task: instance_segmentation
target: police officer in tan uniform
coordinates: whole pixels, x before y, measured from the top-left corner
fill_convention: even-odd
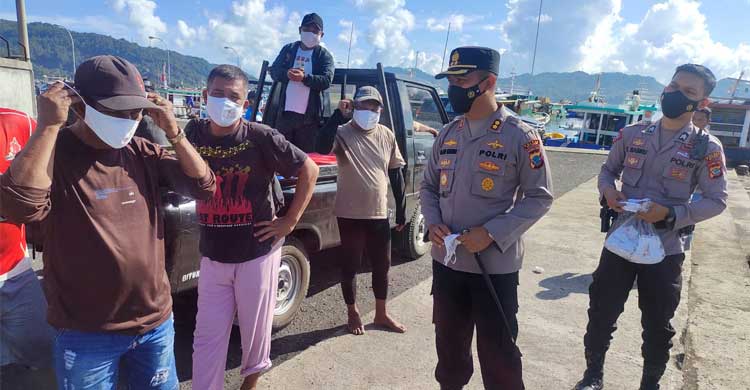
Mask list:
[[[518,274],[524,254],[522,235],[549,210],[553,200],[549,165],[538,134],[507,110],[497,104],[494,94],[499,68],[499,53],[493,49],[478,47],[460,47],[452,51],[448,70],[435,76],[441,78],[448,77],[450,103],[460,115],[443,128],[435,142],[426,170],[421,192],[422,211],[429,227],[429,237],[433,244],[433,320],[435,325],[438,360],[435,376],[442,389],[460,389],[468,383],[473,372],[471,345],[475,326],[477,330],[477,345],[483,381],[487,389],[523,389],[520,353],[513,342],[519,330],[516,319]],[[484,282],[474,254],[479,255],[487,270],[508,321],[507,327]],[[460,234],[455,257],[446,258],[446,242],[452,234]]]
[[[663,118],[653,124],[639,123],[625,128],[615,141],[599,176],[598,186],[609,207],[619,213],[623,211],[620,202],[624,200],[649,198],[654,202],[648,212],[639,214],[640,218],[654,225],[662,241],[667,256],[660,263],[649,265],[631,263],[604,248],[590,288],[589,322],[584,340],[587,369],[583,379],[575,386],[577,390],[597,390],[603,388],[603,369],[605,356],[618,320],[633,284],[637,280],[639,304],[642,314],[643,336],[642,352],[644,364],[640,390],[659,389],[659,382],[665,370],[675,332],[670,322],[680,301],[682,265],[691,235],[695,224],[720,214],[726,207],[727,191],[725,159],[720,141],[691,124],[693,112],[709,104],[708,97],[716,85],[716,79],[709,69],[700,65],[688,64],[678,67],[671,81],[660,96]],[[698,187],[702,193],[701,199],[690,203],[692,195]],[[615,182],[619,179],[623,188],[618,192]],[[617,228],[617,221],[610,232]]]

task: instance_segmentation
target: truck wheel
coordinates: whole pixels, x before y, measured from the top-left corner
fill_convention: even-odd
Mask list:
[[[412,260],[417,259],[427,253],[430,244],[423,241],[427,230],[424,218],[421,212],[421,206],[417,206],[413,215],[409,223],[404,231],[403,239],[405,256]]]
[[[288,237],[282,248],[282,252],[278,280],[276,299],[273,322],[273,330],[279,330],[290,324],[299,310],[308,290],[310,278],[310,267],[308,257],[302,242],[293,237]]]

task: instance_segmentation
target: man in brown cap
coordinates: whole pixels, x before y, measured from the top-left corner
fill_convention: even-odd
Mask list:
[[[0,179],[0,200],[5,218],[16,223],[43,221],[45,293],[49,304],[47,320],[58,332],[53,350],[58,383],[66,388],[114,388],[118,381],[118,367],[124,367],[127,382],[131,388],[173,389],[178,386],[173,349],[173,331],[170,288],[164,265],[164,222],[159,210],[162,186],[202,200],[211,197],[215,189],[214,175],[177,126],[170,103],[155,94],[146,94],[138,69],[124,59],[112,56],[97,56],[81,64],[75,74],[75,89],[59,81],[38,97],[38,126],[24,150],[16,156],[7,172]],[[175,152],[171,153],[155,144],[133,135],[144,110],[165,133]],[[63,129],[69,108],[78,116],[78,120]]]
[[[396,204],[396,230],[401,231],[405,225],[405,184],[402,169],[406,164],[399,149],[393,131],[379,122],[383,104],[381,95],[375,87],[363,86],[357,90],[353,100],[343,99],[330,120],[341,125],[335,128],[329,122],[319,136],[317,142],[319,151],[324,153],[335,152],[339,168],[334,213],[337,217],[342,247],[341,265],[342,277],[341,287],[348,314],[348,331],[355,335],[362,335],[365,331],[356,302],[356,274],[364,254],[370,259],[372,267],[372,284],[376,302],[375,325],[403,334],[407,328],[387,314],[386,305],[388,290],[388,274],[391,263],[391,229],[388,214],[388,184],[390,183]]]

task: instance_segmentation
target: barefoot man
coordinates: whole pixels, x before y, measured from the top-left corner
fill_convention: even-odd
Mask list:
[[[356,302],[356,273],[365,251],[372,264],[372,283],[376,301],[375,324],[402,334],[407,328],[391,318],[386,312],[386,301],[388,289],[388,275],[391,259],[391,232],[388,216],[387,194],[389,180],[396,200],[396,229],[401,232],[405,223],[404,178],[402,172],[405,162],[399,150],[393,130],[378,123],[383,105],[381,95],[375,87],[364,86],[357,91],[353,101],[343,100],[340,107],[344,117],[352,117],[351,121],[339,127],[333,140],[333,153],[337,154],[338,168],[337,193],[334,212],[337,217],[343,250],[342,263],[342,290],[348,311],[348,328],[351,334],[364,335],[364,328]]]

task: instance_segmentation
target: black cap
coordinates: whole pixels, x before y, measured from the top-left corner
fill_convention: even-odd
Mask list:
[[[500,56],[499,52],[493,49],[485,47],[468,46],[466,47],[460,47],[452,50],[449,60],[449,68],[445,71],[440,73],[435,76],[436,79],[441,79],[450,75],[464,75],[476,70],[486,70],[498,76],[499,70]]]
[[[75,75],[75,86],[79,93],[86,99],[98,103],[108,109],[122,111],[149,108],[160,108],[147,99],[147,95],[142,77],[134,65],[122,58],[109,55],[101,55],[89,59],[79,65]],[[86,101],[90,106],[93,102]]]
[[[321,17],[317,14],[315,13],[311,13],[304,16],[302,22],[300,26],[304,26],[310,24],[316,24],[321,31],[323,30],[323,21]]]

